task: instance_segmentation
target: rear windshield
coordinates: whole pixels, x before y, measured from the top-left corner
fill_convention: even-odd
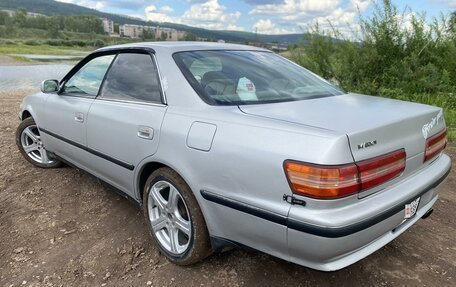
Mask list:
[[[292,101],[345,94],[342,90],[309,71],[271,52],[253,51],[223,51],[190,51],[175,53],[173,57],[186,78],[200,96],[209,104],[222,105],[237,105]]]

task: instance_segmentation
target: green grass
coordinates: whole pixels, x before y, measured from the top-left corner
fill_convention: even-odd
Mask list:
[[[31,62],[33,61],[25,57],[22,56],[12,55],[7,56],[17,61],[24,62]]]
[[[28,45],[20,43],[11,43],[0,43],[0,54],[6,55],[15,54],[25,54],[48,55],[61,55],[65,56],[70,55],[74,55],[76,51],[90,51],[95,48],[90,48],[86,47],[82,48],[77,46],[73,47],[61,46],[52,46],[43,44],[33,45]]]

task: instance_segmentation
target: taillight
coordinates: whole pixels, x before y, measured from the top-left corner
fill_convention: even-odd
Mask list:
[[[358,192],[359,188],[358,179],[358,171],[356,165],[352,164],[339,166],[322,166],[298,162],[292,161],[285,161],[284,166],[290,184],[294,193],[312,197],[325,199],[343,197]]]
[[[321,199],[332,199],[346,196],[357,193],[381,184],[399,175],[404,171],[406,157],[405,150],[401,149],[375,158],[351,164],[336,166],[332,166],[318,165],[288,160],[284,164],[284,169],[293,192],[300,195]]]
[[[445,128],[444,130],[426,140],[425,153],[424,158],[424,162],[425,162],[433,158],[437,155],[444,150],[447,144],[447,131]]]
[[[356,163],[359,169],[360,176],[361,180],[361,190],[368,189],[381,184],[399,175],[404,171],[406,163],[406,154],[404,149],[401,149],[388,154],[387,154],[367,160],[361,161]]]

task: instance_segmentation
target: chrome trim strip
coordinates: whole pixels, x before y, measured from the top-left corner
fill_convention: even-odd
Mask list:
[[[161,90],[163,98],[163,104],[166,105],[168,104],[167,98],[166,91],[163,85],[163,80],[161,72],[158,61],[157,60],[155,53],[152,53],[152,57],[155,63],[155,65],[157,69],[158,76],[161,88]]]
[[[137,104],[151,106],[163,107],[167,107],[167,105],[163,104],[156,103],[150,102],[135,101],[125,100],[116,99],[106,98],[100,98],[98,97],[94,100],[102,101],[117,102],[124,103]]]

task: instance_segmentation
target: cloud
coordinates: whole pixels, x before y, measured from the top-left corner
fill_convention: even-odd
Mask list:
[[[168,14],[174,12],[174,9],[172,7],[168,6],[164,6],[162,7],[158,10],[162,13]]]
[[[264,4],[273,4],[282,2],[282,0],[242,0],[246,3],[255,5]]]
[[[255,5],[249,14],[253,16],[267,16],[268,20],[260,20],[253,26],[260,31],[260,27],[270,33],[298,32],[302,29],[307,30],[318,22],[321,30],[331,30],[333,27],[340,31],[343,35],[352,37],[354,33],[360,29],[356,21],[359,12],[365,11],[372,1],[368,0],[351,0],[347,1],[335,0],[284,0],[279,3]]]
[[[429,0],[427,1],[433,2],[439,4],[445,5],[449,7],[451,9],[456,9],[456,0]]]
[[[190,7],[180,18],[183,23],[194,26],[203,28],[220,30],[221,29],[230,29],[243,30],[242,28],[236,25],[237,20],[240,18],[241,14],[239,11],[232,13],[228,13],[225,6],[221,5],[217,0],[208,0],[204,2],[199,2],[192,5]]]
[[[150,0],[58,0],[56,1],[75,4],[81,6],[99,10],[101,9],[114,7],[126,10],[134,10],[141,9],[152,1]]]
[[[57,0],[58,2],[62,2],[66,3],[75,4],[79,6],[87,7],[88,8],[100,10],[104,8],[106,5],[106,1],[102,1],[84,0]]]
[[[223,30],[244,30],[244,28],[237,25],[237,21],[240,17],[241,13],[237,11],[233,13],[226,12],[227,8],[219,3],[218,0],[206,0],[202,2],[200,0],[193,4],[179,17],[171,15],[174,11],[170,6],[157,7],[154,5],[150,5],[145,8],[146,19],[151,21],[160,22],[170,22],[189,25],[208,29]]]
[[[256,22],[253,26],[253,30],[261,34],[283,34],[292,33],[293,31],[288,30],[284,28],[275,27],[277,26],[269,19],[263,20],[265,19],[260,19],[260,20]]]
[[[146,18],[148,21],[161,22],[176,22],[176,20],[172,18],[169,14],[173,12],[174,11],[171,7],[167,6],[164,6],[160,8],[158,8],[153,5],[150,5],[145,8],[145,12]]]
[[[327,11],[331,11],[331,9],[335,9],[340,2],[340,0],[285,0],[280,3],[256,5],[250,12],[249,14],[274,15],[285,17],[288,19],[297,18],[304,15],[309,15],[313,14],[324,13]]]

